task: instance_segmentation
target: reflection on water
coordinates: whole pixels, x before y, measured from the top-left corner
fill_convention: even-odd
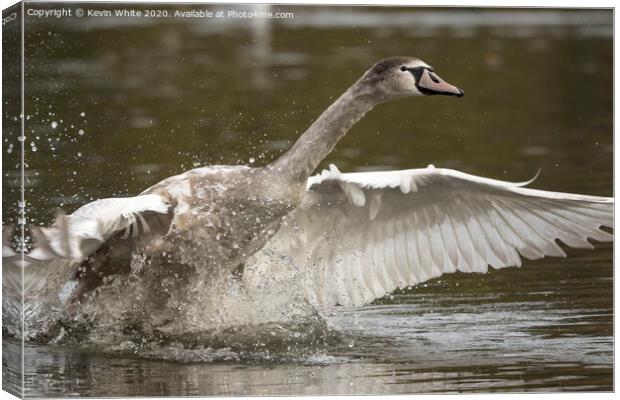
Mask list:
[[[462,100],[447,98],[411,99],[377,107],[343,140],[324,164],[336,163],[342,171],[410,168],[432,164],[501,179],[522,181],[542,169],[536,188],[604,195],[612,194],[612,17],[609,11],[504,10],[274,7],[296,13],[293,20],[158,21],[123,18],[85,18],[77,22],[61,20],[27,20],[26,181],[32,224],[50,223],[58,207],[68,211],[93,198],[134,194],[163,178],[200,165],[266,163],[280,155],[320,112],[373,62],[383,57],[400,54],[416,55],[433,65],[442,77],[466,89]],[[300,357],[278,354],[251,358],[231,349],[197,349],[183,356],[184,363],[137,359],[125,354],[103,354],[52,346],[26,345],[27,396],[89,395],[319,394],[612,389],[612,266],[610,245],[591,251],[571,251],[569,259],[528,262],[523,268],[493,272],[485,276],[458,274],[446,276],[356,310],[334,310],[327,316],[330,326],[344,336]],[[3,209],[15,210],[17,170],[4,163]],[[2,132],[5,160],[16,156],[17,132]],[[5,341],[5,363],[18,345]],[[6,364],[3,371],[4,382],[15,380]],[[15,215],[6,210],[2,222],[15,222]]]

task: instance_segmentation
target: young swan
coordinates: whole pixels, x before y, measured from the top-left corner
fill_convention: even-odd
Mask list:
[[[32,230],[38,239],[33,249],[25,258],[25,264],[49,263],[55,259],[65,259],[72,270],[72,284],[65,286],[63,298],[68,298],[68,303],[78,301],[102,285],[109,275],[121,275],[131,272],[132,253],[147,254],[151,266],[143,274],[156,276],[153,280],[159,303],[169,295],[159,290],[159,284],[167,275],[184,276],[179,271],[207,270],[228,273],[234,270],[268,241],[278,229],[283,218],[298,206],[306,191],[306,183],[310,175],[352,126],[377,104],[405,96],[428,95],[463,96],[462,90],[443,81],[428,64],[414,57],[393,57],[379,61],[318,117],[288,152],[270,165],[260,168],[214,166],[194,169],[159,182],[136,197],[103,199],[84,205],[71,214],[59,216],[51,227]],[[16,269],[15,277],[3,279],[20,292],[20,270]],[[37,269],[25,275],[27,288],[35,288],[32,282],[43,269]],[[6,262],[19,260],[18,255],[7,253]],[[158,268],[152,264],[165,264]]]
[[[249,286],[266,279],[265,286],[274,282],[291,282],[285,275],[293,269],[273,270],[276,262],[256,263],[256,258],[278,255],[278,260],[292,260],[297,270],[307,271],[311,279],[306,287],[310,298],[323,305],[359,305],[393,291],[452,271],[485,272],[489,264],[495,268],[521,264],[521,257],[565,256],[556,239],[575,247],[592,247],[587,239],[611,240],[611,234],[597,228],[611,225],[613,199],[527,189],[518,184],[483,178],[445,169],[429,169],[343,174],[334,167],[318,176],[309,177],[354,123],[377,104],[406,96],[444,95],[462,97],[464,91],[441,80],[429,65],[414,57],[395,57],[379,61],[318,117],[287,153],[266,167],[218,166],[199,168],[165,179],[132,198],[98,200],[79,208],[72,214],[60,217],[51,227],[38,230],[36,247],[25,257],[27,263],[60,266],[71,272],[72,285],[65,285],[64,302],[78,308],[93,293],[106,293],[106,283],[114,276],[126,309],[141,309],[143,322],[153,326],[182,321],[205,317],[219,308],[218,285],[244,265],[243,280]],[[43,278],[52,267],[26,274],[26,280],[41,281],[48,291],[61,289]],[[3,285],[19,282],[20,268],[14,275],[4,273]],[[174,305],[186,305],[182,314]],[[34,291],[37,285],[26,285]]]

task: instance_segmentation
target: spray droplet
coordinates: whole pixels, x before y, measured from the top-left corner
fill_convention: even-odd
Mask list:
[[[81,112],[80,115],[81,117],[85,117],[86,113],[85,112]]]
[[[78,129],[78,133],[80,136],[84,135],[84,131],[85,130],[81,129],[79,131]]]
[[[55,121],[54,120],[51,124],[51,127],[54,129],[56,129],[58,125],[59,124]]]
[[[249,163],[251,164],[255,163],[255,159],[256,158],[252,157],[249,159]]]

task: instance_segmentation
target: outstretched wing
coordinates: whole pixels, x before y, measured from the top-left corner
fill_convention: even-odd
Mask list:
[[[449,272],[486,272],[489,265],[495,268],[521,265],[521,256],[530,259],[566,255],[557,240],[571,247],[592,248],[589,238],[601,241],[612,241],[613,235],[599,228],[613,225],[613,198],[609,198],[543,191],[524,188],[530,182],[512,183],[479,177],[447,169],[428,168],[388,172],[341,173],[332,165],[329,170],[309,179],[304,201],[264,250],[285,252],[293,256],[295,265],[307,265],[310,271],[309,294],[318,302],[325,305],[362,305],[399,288],[408,287]]]
[[[49,228],[34,228],[35,244],[33,249],[28,255],[29,259],[44,260],[57,257],[66,258],[75,261],[82,261],[94,252],[106,241],[117,234],[121,234],[124,239],[137,236],[151,231],[153,224],[157,223],[157,215],[168,215],[172,210],[172,206],[168,200],[161,196],[154,194],[149,194],[132,197],[101,199],[84,205],[69,215],[59,215],[56,220]]]
[[[150,232],[154,229],[167,229],[171,218],[173,206],[166,198],[156,194],[147,194],[133,197],[101,199],[84,205],[69,215],[59,215],[51,226],[33,228],[32,232],[35,239],[33,249],[24,255],[22,260],[21,254],[13,251],[9,244],[10,228],[3,228],[3,286],[12,292],[20,294],[23,286],[25,290],[36,287],[41,275],[38,269],[33,270],[33,265],[48,265],[57,260],[64,260],[69,264],[82,262],[100,248],[106,241],[115,236],[126,238],[134,237]],[[22,266],[24,270],[24,281],[22,284]]]

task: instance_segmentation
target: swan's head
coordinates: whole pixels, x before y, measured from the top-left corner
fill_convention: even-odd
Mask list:
[[[461,97],[465,94],[463,90],[444,81],[435,73],[433,68],[421,60],[413,57],[393,57],[384,59],[378,62],[363,75],[362,81],[368,84],[380,93],[382,100],[388,100],[401,97],[420,95],[443,95]]]

